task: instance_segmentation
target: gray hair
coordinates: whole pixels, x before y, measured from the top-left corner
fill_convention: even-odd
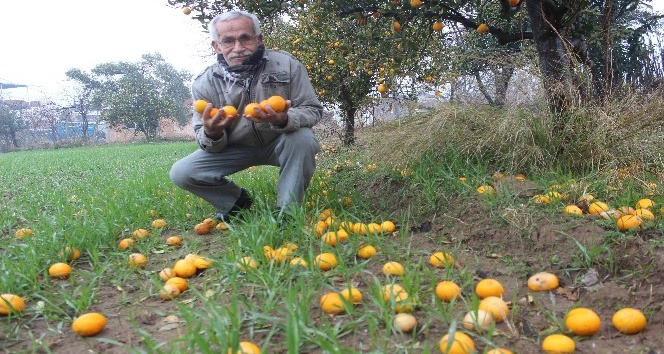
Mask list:
[[[237,18],[244,17],[251,19],[254,29],[255,35],[261,35],[260,23],[257,17],[253,14],[245,11],[239,10],[232,11],[226,12],[216,15],[208,24],[208,31],[213,41],[219,41],[219,33],[217,32],[216,23],[221,22],[232,20]]]

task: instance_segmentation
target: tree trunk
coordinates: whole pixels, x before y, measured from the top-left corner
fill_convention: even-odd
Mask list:
[[[493,70],[494,75],[495,89],[495,97],[494,101],[497,106],[503,106],[506,102],[507,92],[511,78],[514,72],[514,67],[507,65],[501,65],[500,67]]]
[[[479,71],[475,71],[474,75],[478,86],[480,91],[483,95],[489,104],[490,105],[494,105],[495,103],[491,96],[490,95],[484,84]]]
[[[354,118],[357,110],[354,108],[348,108],[344,110],[345,116],[344,122],[345,122],[344,130],[343,145],[346,146],[351,146],[355,143],[354,130],[355,126],[355,122]]]

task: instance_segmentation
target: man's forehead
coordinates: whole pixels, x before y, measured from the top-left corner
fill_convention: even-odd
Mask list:
[[[250,18],[242,17],[234,19],[217,23],[217,28],[220,35],[226,35],[227,33],[240,34],[247,34],[254,35],[254,30],[253,23]]]

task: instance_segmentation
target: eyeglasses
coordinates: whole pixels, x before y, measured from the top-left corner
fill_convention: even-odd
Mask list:
[[[224,37],[218,42],[221,46],[222,47],[228,49],[234,47],[236,42],[240,42],[238,43],[243,47],[247,46],[251,44],[254,44],[254,41],[259,37],[257,36],[243,35],[238,38],[228,37]]]

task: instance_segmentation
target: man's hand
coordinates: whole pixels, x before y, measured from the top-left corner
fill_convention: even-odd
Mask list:
[[[286,109],[280,112],[276,112],[268,105],[263,106],[265,111],[255,108],[255,116],[243,115],[244,118],[257,123],[264,122],[268,122],[273,125],[279,127],[285,127],[288,122],[288,116],[287,114],[288,110],[291,106],[291,101],[286,99]]]
[[[214,116],[210,116],[210,111],[212,111],[213,107],[211,103],[208,103],[205,108],[202,114],[202,118],[204,130],[206,135],[213,140],[219,140],[223,135],[226,127],[228,127],[239,115],[229,115],[223,118],[223,113],[221,109],[218,110]]]

